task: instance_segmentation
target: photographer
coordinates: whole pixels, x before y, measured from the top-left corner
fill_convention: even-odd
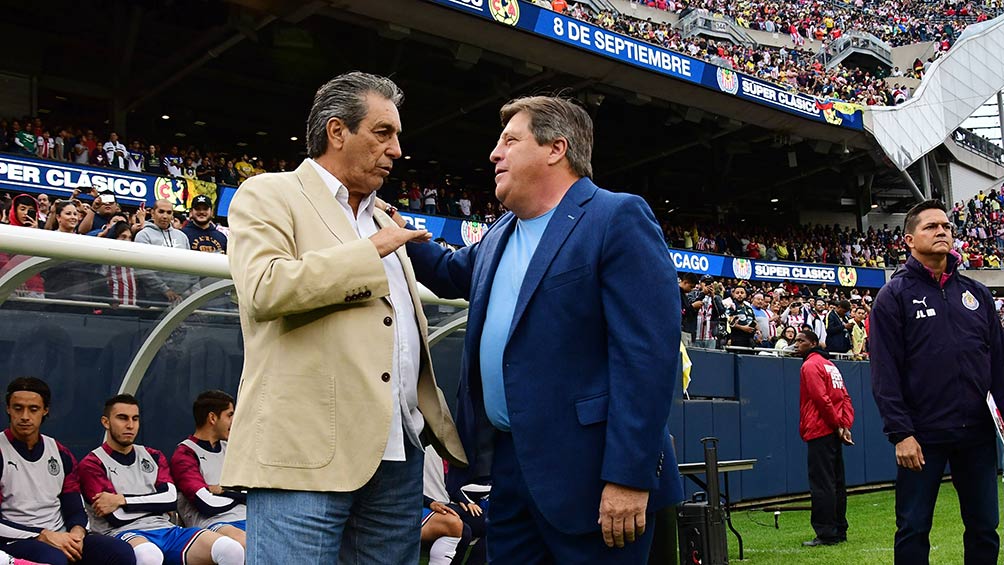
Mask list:
[[[685,272],[679,274],[679,287],[681,300],[682,314],[682,341],[685,346],[690,346],[694,337],[697,332],[697,323],[698,313],[703,305],[703,294],[701,290],[694,290],[698,283],[698,276],[693,273]]]
[[[701,294],[701,308],[698,313],[697,332],[694,343],[697,347],[709,349],[721,348],[721,342],[728,337],[727,320],[727,309],[722,300],[723,289],[720,283],[715,283],[712,275],[705,275],[700,278],[698,290]]]

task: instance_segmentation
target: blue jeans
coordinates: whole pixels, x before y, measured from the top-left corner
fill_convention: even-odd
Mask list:
[[[900,565],[923,565],[928,563],[930,548],[929,534],[932,527],[933,513],[946,463],[950,463],[953,483],[959,497],[961,518],[965,526],[963,541],[965,565],[996,564],[999,551],[996,467],[996,435],[988,429],[982,436],[953,443],[921,444],[925,464],[919,473],[899,467],[896,485],[896,507],[895,564]]]
[[[353,565],[412,565],[419,562],[424,450],[406,443],[406,462],[382,462],[371,479],[360,489],[350,492],[313,492],[266,489],[253,489],[247,494],[247,546],[246,565],[270,565],[299,563]]]
[[[556,564],[567,565],[643,565],[647,562],[654,535],[654,513],[648,513],[646,520],[647,527],[644,534],[634,542],[626,544],[624,548],[609,548],[604,544],[599,524],[595,531],[581,535],[566,534],[553,527],[537,508],[527,487],[515,450],[511,434],[499,432],[496,436],[492,469],[492,491],[487,516],[487,551],[489,564],[550,565]]]

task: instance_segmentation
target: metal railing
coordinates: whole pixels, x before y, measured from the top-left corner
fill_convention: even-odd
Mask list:
[[[887,43],[872,34],[857,30],[849,30],[839,38],[825,46],[817,53],[816,57],[827,69],[831,69],[853,53],[863,53],[871,56],[889,68],[893,67],[892,52],[892,47]]]
[[[132,359],[119,387],[121,393],[135,393],[157,353],[174,331],[193,313],[207,313],[234,316],[235,311],[206,311],[201,308],[234,290],[227,257],[223,255],[149,245],[104,238],[61,233],[39,229],[0,225],[0,252],[20,256],[17,261],[9,261],[0,273],[0,306],[6,301],[52,305],[87,307],[113,307],[163,314]],[[192,293],[175,304],[164,303],[145,307],[123,306],[97,301],[86,295],[82,301],[48,297],[14,297],[15,290],[27,281],[50,268],[64,265],[67,261],[187,274],[200,278],[201,284],[195,286]],[[466,326],[466,301],[441,299],[423,286],[418,285],[420,297],[424,304],[447,306],[464,309],[449,319],[442,327],[433,328],[431,344]]]
[[[969,150],[974,152],[999,164],[1004,165],[1004,148],[984,137],[977,134],[970,130],[963,128],[957,128],[952,137],[956,144]]]
[[[726,16],[716,15],[694,11],[682,18],[675,26],[680,29],[682,37],[687,38],[697,35],[706,35],[726,39],[734,43],[750,47],[757,44],[756,40],[742,27],[737,24],[734,19]]]

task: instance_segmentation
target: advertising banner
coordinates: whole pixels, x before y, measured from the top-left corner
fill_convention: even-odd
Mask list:
[[[489,224],[475,221],[413,213],[409,211],[399,211],[407,223],[419,229],[424,229],[430,232],[434,240],[441,238],[451,245],[463,247],[479,242],[488,228]]]
[[[776,282],[789,281],[798,283],[819,284],[825,283],[833,286],[871,288],[880,288],[885,284],[886,278],[884,269],[824,264],[814,264],[759,260],[718,255],[670,248],[669,252],[678,271],[745,280]]]
[[[855,130],[863,130],[862,107],[834,99],[823,99],[789,90],[784,87],[762,80],[599,27],[529,3],[516,0],[426,0],[434,3],[474,15],[569,45],[585,51],[680,80],[702,85],[708,88],[815,121]]]
[[[16,192],[37,193],[44,193],[63,198],[70,197],[74,189],[79,189],[85,196],[94,188],[100,192],[111,191],[121,203],[131,206],[138,206],[141,202],[150,205],[156,200],[154,186],[155,177],[116,169],[102,168],[59,162],[51,162],[27,156],[0,154],[0,189]]]

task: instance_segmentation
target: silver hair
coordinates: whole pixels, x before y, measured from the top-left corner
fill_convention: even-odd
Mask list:
[[[362,72],[354,71],[337,76],[320,87],[317,91],[307,120],[306,141],[308,155],[312,158],[320,157],[327,151],[327,123],[334,118],[339,118],[351,132],[355,133],[368,112],[367,95],[372,92],[394,103],[399,108],[404,96],[400,88],[388,78]]]

